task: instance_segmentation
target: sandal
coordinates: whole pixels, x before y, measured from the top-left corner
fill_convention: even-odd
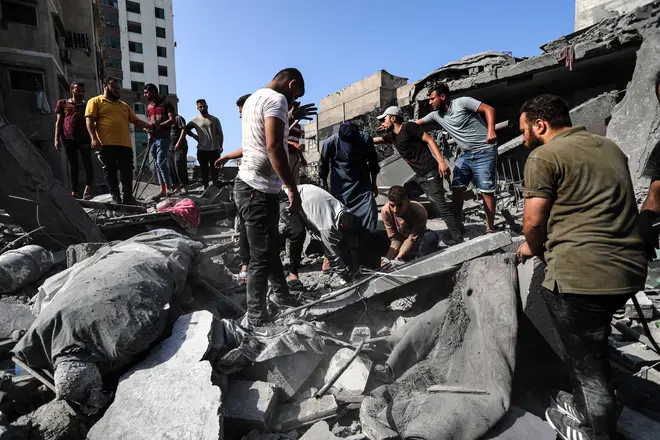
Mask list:
[[[290,290],[295,291],[299,291],[304,290],[304,286],[302,282],[298,279],[294,279],[296,280],[287,280],[287,284]]]

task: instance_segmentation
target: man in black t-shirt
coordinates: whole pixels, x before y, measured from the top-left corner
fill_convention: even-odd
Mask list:
[[[443,182],[443,178],[450,182],[450,170],[441,153],[435,140],[418,125],[414,122],[404,122],[402,109],[391,105],[378,119],[384,121],[378,130],[387,132],[384,136],[374,138],[374,143],[393,143],[401,156],[415,172],[419,183],[428,198],[436,205],[452,236],[455,241],[461,241],[462,237],[452,208],[445,198],[445,190]]]

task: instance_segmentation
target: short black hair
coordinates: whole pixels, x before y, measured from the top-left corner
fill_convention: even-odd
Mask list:
[[[242,96],[236,101],[236,105],[239,107],[243,107],[248,98],[252,95],[250,94],[246,94]]]
[[[158,91],[158,89],[156,85],[152,83],[148,83],[144,85],[143,90],[150,90],[152,89]]]
[[[287,68],[278,72],[273,79],[275,81],[289,82],[295,80],[299,82],[302,88],[303,92],[305,87],[304,80],[302,73],[296,68]]]
[[[442,82],[440,82],[430,89],[429,94],[429,95],[434,92],[438,95],[445,94],[448,99],[450,96],[450,91],[449,87],[446,83]]]
[[[198,105],[201,103],[202,103],[206,104],[206,100],[204,99],[198,99],[196,102],[197,106]]]
[[[572,126],[568,104],[559,96],[548,94],[542,94],[525,102],[521,108],[520,112],[526,114],[526,119],[530,124],[539,119],[547,122],[550,127],[554,129],[563,128]]]
[[[110,84],[112,81],[117,82],[117,79],[113,77],[105,77],[105,79],[103,81],[103,85],[106,86]]]
[[[358,235],[360,231],[360,221],[356,216],[349,212],[344,211],[340,216],[339,220],[339,224],[343,232],[353,235]]]
[[[72,82],[70,85],[70,89],[71,89],[77,86],[80,87],[85,87],[84,83],[77,81],[76,82]]]
[[[395,116],[394,115],[396,123],[399,124],[403,124],[404,120],[403,116],[397,116],[399,115]]]
[[[396,203],[409,198],[409,194],[407,189],[402,186],[394,185],[389,189],[388,194],[388,200],[394,203]]]

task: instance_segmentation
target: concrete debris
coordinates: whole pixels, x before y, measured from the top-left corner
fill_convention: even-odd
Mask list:
[[[107,243],[82,243],[80,244],[72,245],[67,248],[66,253],[66,259],[67,267],[70,268],[75,264],[93,256],[98,250]]]
[[[365,356],[358,356],[351,364],[335,383],[334,386],[337,390],[351,394],[358,395],[363,393],[373,364],[371,360]],[[341,348],[335,355],[331,361],[324,380],[327,382],[349,361],[355,352],[348,348]]]
[[[65,360],[57,364],[54,375],[54,381],[56,392],[56,396],[60,399],[80,403],[80,407],[82,412],[87,415],[95,414],[102,410],[110,400],[110,396],[103,392],[103,381],[98,367],[93,363],[82,362],[74,360]]]
[[[208,361],[202,360],[209,346],[209,336],[213,316],[208,312],[201,311],[180,317],[174,325],[171,336],[153,349],[145,360],[137,364],[121,377],[114,401],[103,416],[90,430],[87,440],[101,440],[127,438],[134,440],[170,439],[185,440],[217,440],[223,438],[223,428],[220,413],[221,389],[211,382],[212,368]]]
[[[660,440],[660,422],[654,420],[627,407],[624,407],[618,419],[617,428],[618,432],[624,436],[628,440]]]
[[[13,339],[17,331],[25,333],[26,330],[31,326],[35,319],[29,306],[22,304],[14,304],[2,303],[0,307],[0,340],[7,339]]]
[[[395,440],[400,438],[399,434],[388,426],[379,421],[380,417],[371,416],[370,411],[366,405],[362,405],[360,409],[360,421],[363,433],[365,433],[370,440]]]
[[[330,430],[327,422],[321,421],[312,426],[303,436],[300,440],[339,440],[340,438],[333,434]]]
[[[235,428],[247,431],[254,429],[258,429],[262,431],[270,427],[273,414],[278,405],[278,394],[275,385],[271,383],[255,381],[256,382],[234,380],[230,382],[223,404],[222,410],[228,424]]]
[[[388,334],[395,334],[402,328],[403,328],[410,319],[402,316],[398,318],[392,326],[391,330]]]
[[[371,338],[371,330],[366,326],[358,326],[353,329],[350,339],[351,344],[356,345],[360,343],[361,341],[365,341]]]
[[[3,435],[1,439],[16,440],[84,440],[88,426],[73,412],[70,405],[63,401],[55,400],[40,407],[34,411],[26,415],[19,418],[9,426],[7,438]]]
[[[316,369],[324,356],[311,352],[301,352],[293,355],[281,356],[274,358],[264,362],[258,363],[244,371],[244,377],[248,377],[257,380],[263,380],[273,384],[283,391],[285,401],[294,396]]]
[[[0,256],[0,294],[4,294],[13,292],[28,284],[38,281],[42,277],[51,270],[54,264],[54,258],[52,253],[40,246],[34,245],[28,245],[18,249],[9,251]]]
[[[625,338],[617,331],[613,330],[609,338],[609,342],[611,349],[610,351],[612,359],[636,371],[642,367],[651,365],[660,362],[660,355],[651,350],[641,342],[631,342]]]
[[[390,304],[389,309],[393,311],[400,311],[404,312],[410,310],[413,306],[417,297],[416,294],[404,298],[400,298],[395,300]]]
[[[647,320],[652,320],[654,315],[654,307],[651,301],[644,292],[638,292],[635,296],[639,304],[643,314],[643,318]],[[626,302],[625,311],[625,317],[632,319],[640,319],[632,299],[631,299]]]
[[[287,431],[309,425],[316,421],[326,419],[332,417],[338,413],[338,405],[333,395],[326,395],[319,399],[313,398],[281,406],[273,427],[278,431]]]

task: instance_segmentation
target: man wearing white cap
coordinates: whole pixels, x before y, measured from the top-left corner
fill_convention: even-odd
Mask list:
[[[450,180],[450,170],[441,153],[435,140],[418,125],[414,122],[404,122],[402,110],[398,107],[392,106],[377,118],[383,122],[379,130],[387,133],[382,137],[374,138],[374,143],[393,143],[401,156],[410,166],[416,174],[421,187],[429,199],[436,205],[452,236],[455,241],[461,241],[462,237],[452,208],[445,198],[445,190],[442,178]]]

